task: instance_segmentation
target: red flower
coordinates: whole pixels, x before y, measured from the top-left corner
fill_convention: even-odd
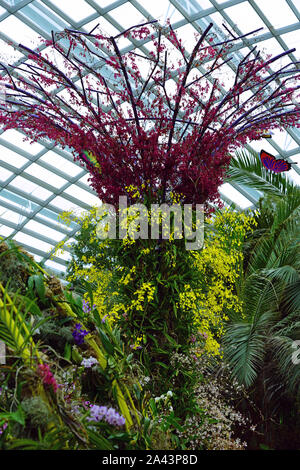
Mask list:
[[[49,365],[45,364],[39,364],[38,367],[38,372],[39,374],[42,378],[43,383],[47,385],[51,385],[53,388],[54,392],[56,392],[58,388],[58,385],[50,369]]]

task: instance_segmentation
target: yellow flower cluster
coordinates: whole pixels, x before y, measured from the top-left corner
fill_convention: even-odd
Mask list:
[[[233,212],[225,211],[213,219],[215,229],[205,242],[205,248],[201,251],[193,252],[195,265],[201,274],[201,284],[197,290],[193,290],[187,284],[184,292],[180,294],[180,307],[187,311],[193,312],[195,325],[200,333],[204,335],[206,352],[213,355],[219,354],[219,345],[217,339],[221,337],[224,331],[224,326],[228,319],[228,312],[236,312],[242,314],[242,302],[237,295],[235,287],[240,275],[240,269],[243,261],[242,244],[245,235],[255,224],[254,219],[243,213],[239,214]],[[206,222],[212,223],[212,219]]]
[[[140,193],[138,188],[132,185],[128,186],[126,186],[125,189],[128,193],[129,194],[131,194],[131,197],[134,198],[138,198],[140,197]]]
[[[181,193],[173,193],[171,190],[170,194],[171,200],[173,204],[178,204],[180,203],[183,196],[183,194]]]
[[[144,342],[145,338],[145,336],[143,335],[141,335],[137,337],[136,338],[134,341],[132,346],[130,347],[134,350],[140,349],[142,342]]]
[[[122,283],[125,285],[128,285],[129,283],[133,278],[133,276],[131,275],[135,274],[136,270],[136,268],[134,265],[130,270],[128,274],[127,275],[122,277],[120,281]]]
[[[246,232],[252,229],[255,224],[254,219],[243,213],[241,214],[226,210],[206,221],[215,228],[207,233],[203,250],[192,251],[194,267],[199,271],[201,281],[197,289],[192,289],[189,283],[185,285],[184,291],[180,293],[177,307],[193,316],[195,326],[204,339],[204,352],[214,355],[220,354],[219,339],[223,333],[225,324],[230,313],[235,312],[242,314],[243,305],[237,294],[236,287],[240,274],[243,260],[242,245]],[[149,304],[154,300],[156,285],[152,282],[143,282],[137,278],[137,269],[135,265],[121,277],[120,284],[127,287],[131,293],[131,297],[126,304],[118,301],[108,310],[107,303],[108,296],[118,296],[118,291],[108,295],[112,274],[97,267],[95,259],[84,254],[80,257],[85,267],[74,264],[74,272],[69,281],[81,278],[96,285],[93,295],[95,304],[101,317],[107,316],[107,320],[111,325],[127,315],[134,314],[137,310],[147,315]],[[73,221],[80,223],[83,228],[88,228],[92,222],[96,227],[98,207],[94,207],[91,211],[77,216],[70,212],[63,212],[60,218],[64,223],[69,224]],[[87,245],[97,242],[99,249],[107,244],[108,240],[101,240],[96,237],[96,229],[91,232]],[[170,254],[171,265],[176,268],[176,256],[175,251]],[[139,335],[134,341],[134,348],[140,347],[142,339]],[[140,254],[145,255],[150,254],[150,248],[143,248]],[[131,238],[125,238],[122,244],[135,243]],[[60,242],[56,247],[57,251],[63,250],[64,242]],[[131,186],[126,189],[131,192],[137,189]],[[178,196],[174,197],[174,202],[178,202]]]
[[[145,307],[145,296],[148,303],[150,303],[153,299],[154,298],[155,286],[153,286],[151,282],[146,282],[141,285],[141,287],[134,292],[134,296],[136,297],[137,295],[137,299],[133,299],[129,307],[129,310],[132,310],[143,311]]]

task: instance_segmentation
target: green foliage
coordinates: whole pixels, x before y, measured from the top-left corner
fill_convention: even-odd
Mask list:
[[[290,328],[291,339],[299,339],[296,328],[292,327],[295,316],[300,310],[299,293],[300,271],[300,253],[299,249],[300,235],[299,219],[300,211],[300,190],[293,189],[283,199],[270,201],[266,200],[261,201],[259,209],[256,214],[257,228],[247,239],[244,270],[244,277],[239,287],[244,306],[244,319],[229,327],[224,341],[226,353],[236,376],[243,383],[248,387],[253,384],[264,363],[264,356],[270,346],[274,354],[279,355],[273,336],[280,337],[287,334],[287,329],[281,329],[282,321],[286,324],[288,317],[291,321]],[[279,367],[278,374],[285,370]],[[267,219],[270,225],[266,225]]]
[[[99,222],[96,207],[89,212],[75,217],[81,228],[76,235],[76,242],[71,245],[72,260],[68,268],[68,279],[78,292],[86,291],[84,295],[94,307],[86,318],[94,316],[93,321],[98,322],[98,333],[106,354],[113,354],[113,345],[103,333],[102,318],[110,326],[117,325],[123,340],[146,369],[146,373],[154,378],[152,392],[172,390],[177,403],[175,408],[181,417],[193,412],[194,402],[193,389],[196,383],[197,372],[193,360],[188,368],[174,362],[176,355],[188,357],[193,354],[200,355],[205,351],[216,355],[220,354],[218,339],[222,335],[224,322],[228,320],[228,310],[239,309],[235,288],[236,277],[240,268],[243,239],[247,229],[251,224],[250,219],[242,214],[220,213],[215,220],[206,225],[206,235],[205,250],[197,252],[186,250],[184,239],[174,239],[172,233],[169,240],[134,240],[130,238],[103,241],[97,238],[97,226]],[[61,218],[67,223],[70,219],[70,214],[64,213]],[[59,244],[58,249],[64,248]]]
[[[266,195],[260,201],[254,216],[257,224],[255,230],[247,236],[244,248],[243,276],[239,283],[239,295],[243,303],[243,318],[234,317],[228,327],[223,341],[226,358],[231,366],[233,375],[241,383],[248,387],[265,417],[279,418],[283,423],[292,421],[296,427],[295,414],[299,406],[300,376],[299,366],[292,362],[293,347],[294,341],[300,339],[299,319],[300,305],[300,189],[289,182],[287,175],[276,175],[259,167],[258,155],[245,153],[233,161],[231,172],[235,181],[254,187],[258,177],[262,182],[256,188],[264,191]],[[275,435],[280,439],[280,432],[275,428],[270,447],[276,444]],[[266,431],[262,423],[262,432]],[[285,429],[283,424],[279,429]]]
[[[261,163],[259,156],[256,152],[251,150],[249,151],[242,150],[236,152],[236,153],[231,160],[229,168],[227,173],[229,182],[237,183],[264,193],[264,196],[281,197],[291,191],[295,186],[291,181],[286,173],[275,173],[267,170]]]
[[[40,274],[32,274],[28,279],[28,287],[30,292],[32,293],[36,292],[41,300],[41,301],[45,302],[45,294],[46,290],[44,282],[44,277]]]
[[[46,427],[50,423],[51,419],[51,414],[47,405],[43,399],[39,395],[34,397],[29,397],[22,400],[21,406],[25,413],[27,418],[30,420],[30,424],[34,427]],[[21,424],[25,424],[24,420]]]

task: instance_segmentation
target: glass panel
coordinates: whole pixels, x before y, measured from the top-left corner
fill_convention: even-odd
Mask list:
[[[58,219],[59,215],[58,213],[53,212],[48,209],[44,209],[38,213],[38,216],[45,220],[45,222],[50,222],[53,224],[57,225],[58,230],[60,230],[63,225],[64,231],[72,231],[75,227],[76,225],[72,223],[68,226]]]
[[[18,232],[13,238],[20,243],[23,243],[29,246],[33,246],[35,248],[45,252],[46,253],[50,251],[53,247],[51,244],[42,241],[29,235],[25,234],[22,232]]]
[[[273,130],[272,133],[272,140],[276,142],[284,151],[295,149],[297,146],[297,144],[287,132],[283,129],[284,130]]]
[[[10,143],[21,148],[23,150],[32,155],[35,155],[44,148],[42,145],[36,142],[31,143],[31,141],[25,140],[26,136],[15,130],[11,129],[10,129],[1,134],[1,138]]]
[[[263,41],[259,42],[258,45],[258,49],[266,54],[278,55],[284,51],[280,44],[278,42],[275,38],[270,38],[270,39]],[[283,59],[280,59],[274,63],[270,64],[275,71],[275,65],[276,67],[277,62],[281,65]],[[288,59],[288,62],[290,62],[290,59]]]
[[[248,33],[256,29],[261,27],[265,27],[264,23],[259,16],[251,6],[246,2],[242,3],[225,9],[224,11],[229,17],[237,26],[241,31],[244,34]],[[262,34],[263,30],[258,33]]]
[[[24,157],[16,153],[4,146],[0,145],[0,162],[1,160],[17,168],[21,168],[22,166],[28,162],[28,160]]]
[[[66,261],[67,261],[71,260],[71,256],[69,252],[65,251],[63,253],[59,253],[59,255],[56,255],[57,258],[62,259]]]
[[[90,176],[88,175],[90,174],[88,174],[84,175],[82,178],[81,177],[79,181],[87,185],[88,187],[89,185],[90,184],[88,180]]]
[[[7,64],[12,64],[22,57],[23,55],[22,53],[16,50],[6,42],[1,39],[0,40],[0,60]],[[2,22],[0,22],[0,30],[2,33]]]
[[[200,8],[204,10],[212,7],[213,6],[211,2],[208,0],[197,0],[195,1],[199,4]],[[189,4],[190,2],[191,1],[187,0],[186,3]],[[195,7],[192,8],[195,9]],[[223,0],[225,1],[227,0]],[[195,3],[194,1],[193,3]]]
[[[117,35],[121,32],[111,24],[106,18],[102,17],[100,17],[86,24],[83,29],[88,32],[89,32],[99,24],[99,28],[95,29],[94,33],[100,32],[100,31],[104,33],[104,35],[111,36],[115,36]],[[121,49],[126,47],[130,45],[132,45],[131,41],[122,36],[118,39],[118,45]]]
[[[83,168],[81,168],[63,157],[52,151],[48,151],[47,153],[40,157],[41,160],[46,162],[47,163],[63,172],[70,177],[75,177],[83,171]]]
[[[61,188],[63,185],[67,183],[67,181],[51,172],[46,169],[35,163],[33,163],[27,168],[26,169],[26,173],[28,173],[46,182],[57,188]]]
[[[0,225],[0,236],[5,237],[9,237],[14,231],[14,229],[7,227],[3,225]]]
[[[182,43],[185,49],[190,53],[191,53],[193,48],[195,44],[195,35],[197,32],[195,28],[190,24],[188,24],[184,26],[177,29],[176,28],[176,32],[178,36],[178,38],[182,40]]]
[[[10,7],[14,7],[16,6],[24,0],[4,0],[6,4]]]
[[[52,239],[57,242],[61,241],[64,237],[65,235],[57,231],[52,229],[47,226],[33,220],[31,220],[23,227],[25,228],[36,232],[47,237]]]
[[[21,208],[29,214],[33,211],[37,209],[39,206],[35,204],[30,201],[23,198],[22,197],[15,194],[11,191],[4,189],[0,192],[0,200],[7,202],[16,207]]]
[[[250,142],[250,146],[257,152],[258,152],[259,154],[262,149],[274,155],[275,152],[276,154],[276,151],[272,145],[268,142],[272,139],[264,139],[263,137],[263,139]]]
[[[45,263],[45,266],[49,266],[48,267],[60,272],[65,272],[66,268],[62,265],[58,263],[51,260],[47,260]]]
[[[145,17],[135,8],[128,2],[110,12],[109,11],[109,15],[117,21],[120,25],[126,29],[136,24],[143,23],[147,21]]]
[[[80,207],[72,202],[59,196],[57,196],[51,201],[51,205],[55,206],[56,207],[62,211],[68,211],[73,210],[79,213],[80,213],[84,210],[82,209],[84,208]]]
[[[294,47],[298,49],[299,47],[299,30],[295,31],[294,31],[281,35],[281,37],[288,47],[289,49]]]
[[[12,222],[13,223],[17,225],[22,222],[25,218],[25,217],[17,213],[0,206],[0,217],[6,221]]]
[[[7,170],[3,168],[1,168],[0,177],[0,181],[2,182],[4,182],[12,175],[14,174],[12,172]]]
[[[170,18],[172,24],[178,22],[184,18],[182,14],[175,8],[170,4],[169,0],[161,0],[149,2],[149,0],[140,0],[139,2],[148,13],[150,14],[162,24],[168,18]]]
[[[40,262],[41,262],[43,258],[42,257],[35,254],[29,251],[27,252],[32,255],[34,257],[35,261],[39,263]]]
[[[11,183],[11,185],[25,192],[43,200],[47,199],[51,196],[51,192],[31,182],[20,176],[17,176]]]
[[[95,11],[88,3],[83,0],[72,0],[72,4],[70,6],[70,2],[63,2],[60,0],[51,0],[49,4],[51,3],[61,10],[64,13],[74,21],[78,22],[82,20],[95,12]]]
[[[289,177],[292,179],[295,184],[300,185],[300,175],[292,168],[289,172]],[[295,160],[295,157],[293,157],[294,161],[296,161],[298,160]]]
[[[90,205],[97,204],[101,203],[100,202],[100,201],[97,197],[82,189],[75,185],[72,185],[66,189],[65,193],[69,194],[74,197]]]
[[[228,183],[224,183],[220,188],[220,193],[224,195],[226,197],[230,199],[243,209],[245,209],[251,206],[252,205],[251,201],[250,201],[246,198],[238,191],[234,188]]]
[[[272,0],[272,2],[269,0],[256,0],[256,4],[270,22],[274,28],[278,29],[287,25],[297,23],[298,21],[296,17],[291,10],[285,0]]]
[[[116,0],[94,0],[95,3],[98,4],[100,8],[105,8],[115,3]]]
[[[0,23],[1,32],[17,43],[21,43],[27,47],[34,48],[38,46],[40,42],[39,35],[35,31],[13,15],[11,15]]]

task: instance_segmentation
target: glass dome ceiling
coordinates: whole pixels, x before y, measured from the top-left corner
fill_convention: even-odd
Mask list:
[[[38,47],[40,36],[51,40],[51,31],[59,31],[68,28],[90,31],[98,23],[107,34],[115,34],[135,24],[157,18],[162,25],[169,17],[173,27],[181,36],[187,49],[189,42],[194,40],[194,32],[206,27],[209,22],[214,22],[218,34],[222,36],[227,26],[237,34],[243,34],[258,28],[263,27],[255,37],[243,40],[235,49],[235,54],[242,56],[249,52],[249,47],[255,43],[259,49],[274,55],[300,45],[300,0],[116,0],[0,0],[0,61],[18,65],[27,60],[21,52],[12,48],[10,44],[17,45],[21,42],[33,48]],[[24,140],[24,135],[16,130],[0,131],[0,236],[12,238],[23,245],[35,258],[60,276],[65,270],[68,253],[52,258],[55,245],[64,239],[72,239],[78,228],[74,223],[68,227],[59,222],[58,215],[64,210],[82,211],[100,202],[98,197],[88,184],[88,173],[73,158],[70,152],[64,151],[47,140],[32,144]],[[295,182],[300,185],[300,130],[290,128],[284,132],[275,131],[271,139],[263,141],[263,148],[274,155],[298,162],[288,174]],[[260,193],[234,184],[225,183],[219,190],[225,202],[234,202],[243,209],[254,206]],[[127,49],[136,47],[126,38],[120,46]],[[298,50],[293,54],[289,54],[289,60],[296,62],[300,55]],[[249,148],[260,151],[262,142],[253,142]],[[228,66],[228,79],[232,72]],[[0,100],[4,98],[0,91]],[[279,61],[278,66],[285,64]]]

